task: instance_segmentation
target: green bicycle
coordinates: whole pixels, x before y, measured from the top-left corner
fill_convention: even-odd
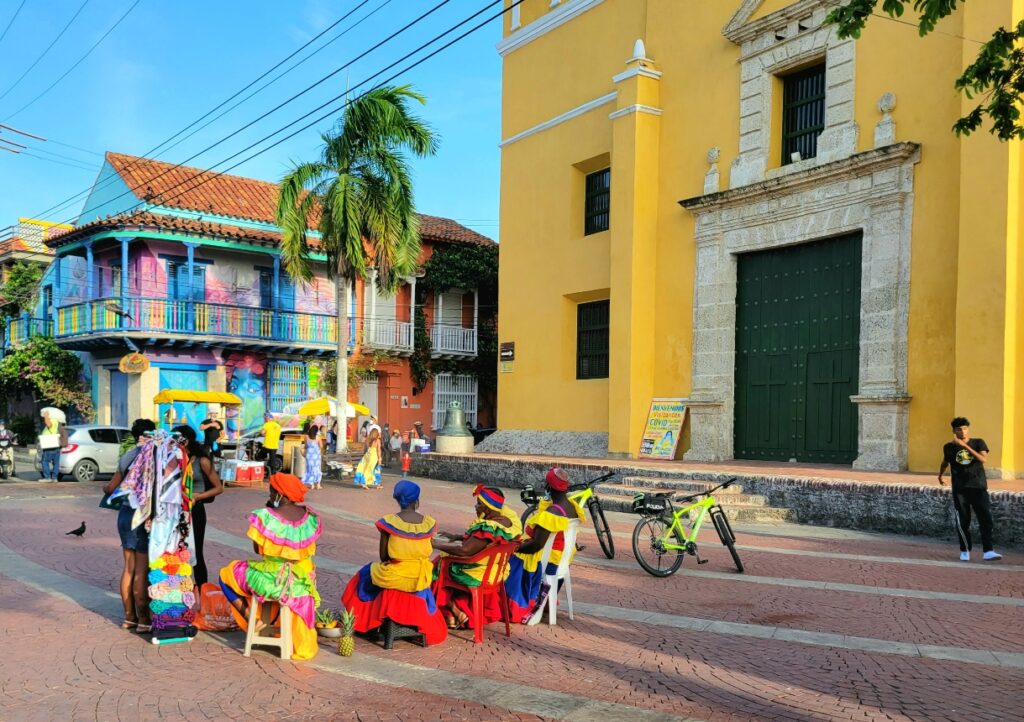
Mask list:
[[[600,545],[605,556],[610,559],[614,558],[614,542],[610,528],[607,522],[599,499],[594,493],[593,486],[608,480],[615,476],[617,472],[609,472],[601,476],[591,480],[572,485],[568,489],[568,497],[580,506],[588,509],[592,523]],[[521,492],[520,497],[527,508],[522,517],[524,523],[536,510],[540,496],[535,488],[527,485]]]
[[[738,571],[742,574],[744,567],[735,548],[735,537],[725,513],[712,496],[713,492],[730,486],[737,480],[733,478],[707,491],[684,497],[681,501],[693,503],[676,510],[673,506],[671,493],[650,494],[640,493],[635,495],[633,501],[633,511],[642,515],[633,532],[632,541],[633,553],[641,567],[650,574],[657,577],[666,577],[675,573],[682,565],[685,553],[696,557],[698,565],[708,562],[698,557],[696,539],[705,517],[709,515],[723,545],[727,547]],[[693,510],[700,510],[691,526],[688,537],[684,532],[684,518]]]

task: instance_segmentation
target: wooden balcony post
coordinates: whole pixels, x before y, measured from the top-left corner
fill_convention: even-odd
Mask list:
[[[86,277],[85,308],[85,323],[87,331],[91,331],[93,326],[92,307],[92,302],[95,297],[95,272],[93,248],[93,241],[87,241],[84,245],[86,252]]]
[[[195,331],[195,305],[193,296],[194,282],[194,251],[197,244],[193,242],[185,242],[187,254],[186,311],[186,327],[188,331]]]
[[[281,265],[280,256],[276,255],[273,258],[271,297],[271,335],[276,338],[281,337],[280,328],[280,267]]]
[[[62,256],[56,255],[53,262],[54,274],[54,278],[51,287],[51,300],[52,308],[48,309],[52,319],[54,331],[56,337],[58,315],[57,317],[57,309],[60,304],[61,297],[62,269]]]
[[[479,314],[479,290],[474,288],[474,303],[473,326],[473,342],[471,351],[475,355],[478,351],[478,344],[479,330],[478,326]]]

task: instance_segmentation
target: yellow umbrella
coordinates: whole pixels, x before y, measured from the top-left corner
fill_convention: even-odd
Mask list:
[[[309,401],[300,406],[297,412],[299,416],[316,416],[321,415],[338,416],[337,400],[333,397],[322,397]],[[347,410],[353,417],[357,414],[366,415],[371,415],[370,409],[360,404],[349,402],[347,405]]]

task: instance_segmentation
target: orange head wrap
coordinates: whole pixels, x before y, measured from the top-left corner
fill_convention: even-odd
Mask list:
[[[304,499],[306,492],[306,488],[298,477],[293,475],[279,472],[270,477],[270,485],[274,489],[294,503],[301,503]]]

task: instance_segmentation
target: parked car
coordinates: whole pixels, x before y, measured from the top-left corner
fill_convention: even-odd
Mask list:
[[[93,481],[99,474],[113,474],[116,470],[119,457],[119,447],[123,440],[131,435],[130,429],[104,425],[76,425],[67,427],[68,445],[61,449],[58,476],[70,475],[75,481],[84,482]],[[41,473],[41,456],[37,453],[35,457],[35,470]]]

